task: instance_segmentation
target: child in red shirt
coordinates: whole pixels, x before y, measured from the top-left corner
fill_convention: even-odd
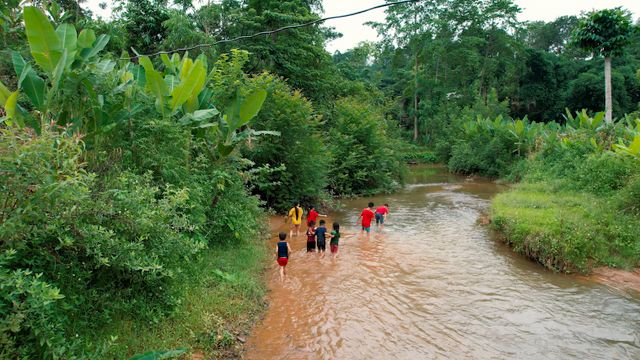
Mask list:
[[[319,216],[321,217],[325,217],[328,215],[320,214],[319,214],[313,205],[311,205],[311,207],[307,216],[307,226],[311,226],[309,225],[312,221],[315,223],[317,223],[317,219]]]
[[[384,223],[389,212],[388,208],[388,204],[385,203],[383,206],[380,206],[376,209],[375,214],[376,223],[377,227],[379,225],[382,230],[384,229]]]
[[[366,230],[368,240],[370,238],[371,224],[372,220],[375,216],[375,214],[373,210],[374,203],[373,202],[369,202],[367,208],[363,209],[363,210],[360,215],[361,221],[362,230],[361,231],[361,236]]]

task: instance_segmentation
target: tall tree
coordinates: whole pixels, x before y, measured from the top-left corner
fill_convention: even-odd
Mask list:
[[[612,122],[612,95],[611,72],[611,58],[621,54],[624,48],[630,41],[633,30],[630,13],[618,7],[613,9],[606,9],[590,13],[580,20],[579,24],[573,34],[573,38],[576,45],[586,50],[593,52],[594,55],[600,55],[604,56],[605,76],[605,118],[607,122]]]
[[[404,94],[411,94],[411,107],[405,105],[409,103],[403,95],[400,100],[407,113],[413,117],[413,136],[416,141],[420,133],[419,129],[421,118],[420,114],[428,113],[433,106],[430,102],[440,94],[450,93],[456,97],[459,90],[475,89],[486,98],[491,86],[503,65],[498,62],[500,57],[507,58],[503,50],[508,35],[506,31],[514,28],[517,23],[516,16],[520,9],[510,0],[428,0],[409,4],[395,5],[387,8],[385,22],[371,24],[383,38],[384,46],[393,46],[411,54],[410,68],[405,64],[404,72],[411,72],[411,79],[404,75],[405,81],[400,81],[404,86]],[[460,80],[461,86],[452,91],[446,84],[455,78]],[[457,61],[462,61],[456,70],[451,69]],[[454,51],[459,53],[462,59],[451,55]],[[458,45],[464,45],[463,51]],[[467,64],[467,59],[472,65]]]

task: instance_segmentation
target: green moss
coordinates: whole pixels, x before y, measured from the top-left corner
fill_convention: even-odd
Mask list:
[[[514,250],[535,259],[545,266],[556,271],[586,273],[596,266],[608,266],[624,268],[632,268],[640,263],[640,240],[636,237],[640,229],[640,220],[636,217],[620,213],[607,199],[590,193],[562,191],[549,182],[520,183],[511,190],[498,195],[494,200],[492,207],[493,225],[504,233],[507,241],[513,246]]]
[[[192,351],[202,351],[208,354],[225,354],[237,350],[237,337],[246,333],[264,307],[264,297],[266,290],[263,274],[266,252],[266,248],[261,240],[236,243],[232,246],[217,247],[203,252],[202,256],[188,266],[188,274],[181,280],[180,293],[184,297],[171,317],[153,323],[122,317],[97,335],[98,343],[117,336],[106,357],[110,358],[125,359],[132,355],[152,350],[186,348]]]

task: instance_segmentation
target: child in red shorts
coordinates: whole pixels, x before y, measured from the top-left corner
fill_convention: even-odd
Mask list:
[[[338,254],[338,249],[339,241],[343,234],[340,231],[340,227],[339,223],[335,222],[333,224],[333,229],[329,235],[331,239],[330,242],[330,249],[332,256],[333,259],[337,258]],[[356,234],[346,234],[344,235],[350,235],[344,238],[346,238],[354,236]]]
[[[280,276],[282,282],[286,275],[286,267],[291,251],[291,249],[286,239],[287,234],[284,232],[279,232],[279,242],[277,243],[276,250],[277,262],[280,267]]]

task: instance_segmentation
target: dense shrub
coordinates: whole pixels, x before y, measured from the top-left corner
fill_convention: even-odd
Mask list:
[[[99,184],[94,174],[87,172],[82,161],[82,144],[79,136],[71,136],[52,128],[47,128],[38,136],[27,130],[2,130],[3,141],[0,149],[2,204],[1,248],[3,255],[2,276],[24,277],[25,283],[40,290],[28,293],[32,295],[2,305],[2,318],[15,320],[14,324],[1,335],[19,351],[38,357],[68,357],[71,350],[55,340],[61,337],[69,338],[65,332],[71,326],[88,326],[101,320],[95,318],[99,313],[105,319],[115,310],[124,310],[150,317],[176,301],[167,287],[171,279],[179,275],[182,263],[206,246],[192,234],[197,230],[185,212],[189,205],[189,190],[182,188],[160,188],[151,184],[151,176],[141,176],[125,172],[105,184]],[[25,289],[9,283],[7,290],[10,297]],[[40,343],[40,349],[24,346],[32,342]],[[47,326],[42,328],[42,318],[46,318]]]
[[[640,217],[640,175],[636,174],[628,183],[617,195],[615,201],[618,209],[626,213],[634,215]]]
[[[402,180],[404,166],[399,152],[398,141],[394,137],[389,135],[395,126],[392,120],[385,119],[381,110],[372,104],[357,98],[344,98],[337,101],[329,131],[329,140],[331,144],[331,152],[334,160],[328,171],[329,187],[333,194],[344,195],[367,194],[395,189]]]
[[[269,75],[262,75],[252,81],[264,84],[270,89],[268,99],[252,127],[258,131],[278,131],[278,135],[264,136],[255,140],[243,147],[242,154],[255,163],[256,167],[266,169],[271,171],[255,172],[251,182],[255,191],[270,206],[278,210],[289,209],[294,202],[300,201],[306,204],[316,204],[325,197],[328,167],[331,158],[326,149],[328,134],[322,133],[320,119],[316,114],[310,102],[298,91],[294,91],[282,80]]]

